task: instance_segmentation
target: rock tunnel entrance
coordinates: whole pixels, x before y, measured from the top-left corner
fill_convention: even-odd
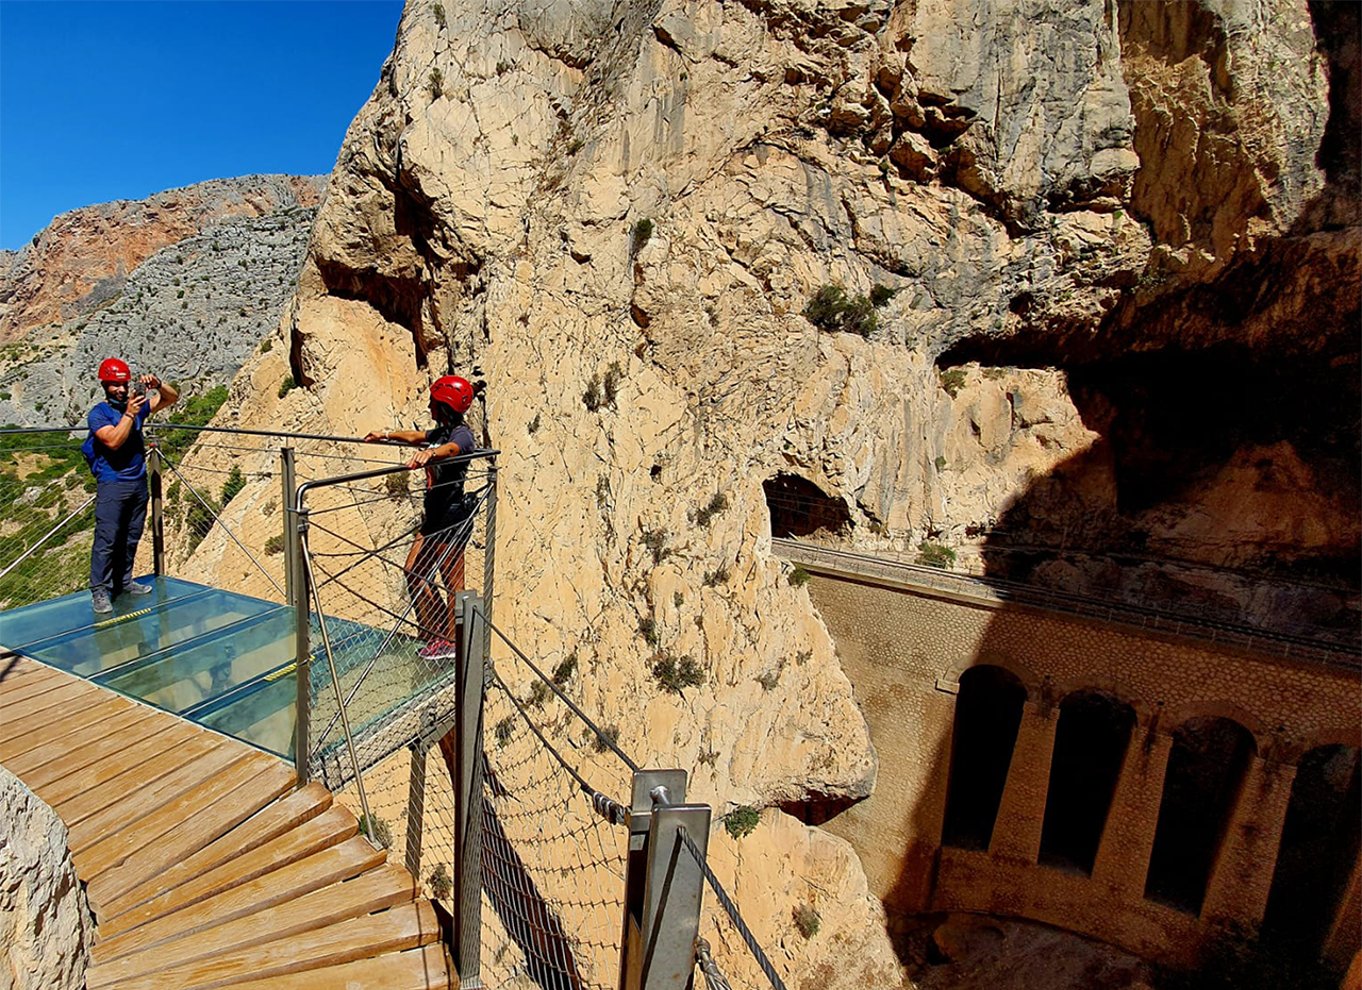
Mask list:
[[[1312,749],[1301,758],[1294,781],[1263,928],[1292,942],[1317,950],[1331,925],[1358,852],[1362,818],[1358,813],[1362,805],[1362,763],[1358,748],[1336,745]]]
[[[985,851],[990,843],[1010,765],[1027,692],[1018,678],[1006,669],[989,665],[974,666],[961,676],[952,734],[951,755],[942,844]]]
[[[1227,718],[1207,717],[1189,720],[1174,732],[1144,896],[1193,913],[1200,912],[1214,859],[1255,745],[1252,735],[1242,726]]]
[[[815,484],[798,475],[781,472],[763,482],[773,537],[802,537],[818,532],[839,533],[851,528],[851,517],[846,507],[841,501],[829,496]]]
[[[1040,847],[1041,862],[1091,873],[1136,716],[1131,706],[1098,691],[1080,691],[1066,697],[1060,706]]]

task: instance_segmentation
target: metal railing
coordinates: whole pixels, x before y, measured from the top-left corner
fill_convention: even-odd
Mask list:
[[[445,530],[423,527],[423,486],[411,484],[406,451],[359,446],[353,438],[169,426],[148,431],[150,506],[143,573],[172,574],[274,603],[272,613],[292,623],[290,659],[235,690],[292,691],[292,748],[299,783],[318,778],[359,815],[363,832],[409,871],[438,908],[463,988],[532,982],[545,989],[678,990],[692,985],[697,972],[710,988],[728,987],[724,973],[761,974],[778,990],[785,985],[707,861],[713,810],[686,800],[687,772],[640,766],[580,700],[576,656],[540,663],[515,644],[492,620],[497,478],[495,450],[461,458],[466,503]],[[83,587],[88,576],[90,496],[75,430],[23,433],[0,472],[0,591],[19,589],[0,608],[39,601]],[[418,535],[440,547],[432,556],[413,551]],[[466,575],[478,575],[482,590],[462,588]]]

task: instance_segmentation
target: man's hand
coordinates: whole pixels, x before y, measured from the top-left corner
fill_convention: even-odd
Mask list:
[[[129,395],[126,403],[125,414],[135,419],[139,413],[141,407],[145,404],[146,400],[144,395],[134,395]]]
[[[161,388],[161,383],[158,377],[152,374],[142,374],[139,379],[141,383],[145,388],[159,391]]]
[[[435,453],[435,448],[428,448],[416,452],[406,466],[410,468],[422,467],[430,461]]]
[[[386,434],[379,432],[368,432],[363,439],[366,443],[382,442],[387,440]]]

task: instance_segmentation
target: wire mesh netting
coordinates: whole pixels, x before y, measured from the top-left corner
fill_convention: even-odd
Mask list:
[[[486,505],[492,494],[491,471],[486,461],[462,462],[427,486],[405,469],[367,477],[322,482],[305,490],[307,517],[305,552],[318,634],[312,650],[326,687],[312,694],[309,713],[311,760],[325,781],[339,784],[352,769],[341,748],[347,721],[363,767],[420,734],[419,720],[438,722],[452,714],[457,633],[455,596],[470,583],[485,583]]]
[[[0,539],[0,610],[55,598],[88,586],[92,536],[94,483],[79,448],[85,433],[62,430],[0,434]]]
[[[628,793],[628,777],[607,761],[604,749],[569,741],[581,738],[580,724],[553,693],[531,686],[519,699],[498,676],[488,688],[485,712],[486,773],[482,844],[484,893],[482,964],[487,985],[547,988],[614,987],[618,982],[628,830],[605,821],[593,806],[592,791],[614,797]]]

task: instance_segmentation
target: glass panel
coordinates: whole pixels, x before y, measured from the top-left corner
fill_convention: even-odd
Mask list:
[[[94,628],[95,620],[89,591],[83,590],[48,601],[0,612],[0,643],[12,650],[72,631]],[[120,616],[169,603],[211,590],[202,585],[169,577],[144,577],[138,579],[140,583],[150,584],[154,590],[151,595],[137,597],[123,595],[114,600],[114,614],[100,621],[102,625],[120,622]]]
[[[295,620],[293,609],[279,608],[163,651],[149,659],[96,678],[97,682],[172,712],[180,713],[293,661],[295,645]]]
[[[220,591],[211,592],[182,599],[169,599],[160,604],[151,603],[99,623],[93,628],[83,629],[31,644],[23,651],[35,658],[76,674],[88,677],[159,652],[245,618],[280,608],[274,603]]]
[[[263,678],[232,696],[230,701],[196,716],[195,721],[290,760],[293,756],[296,691],[296,675],[292,669],[287,668],[272,680]]]

